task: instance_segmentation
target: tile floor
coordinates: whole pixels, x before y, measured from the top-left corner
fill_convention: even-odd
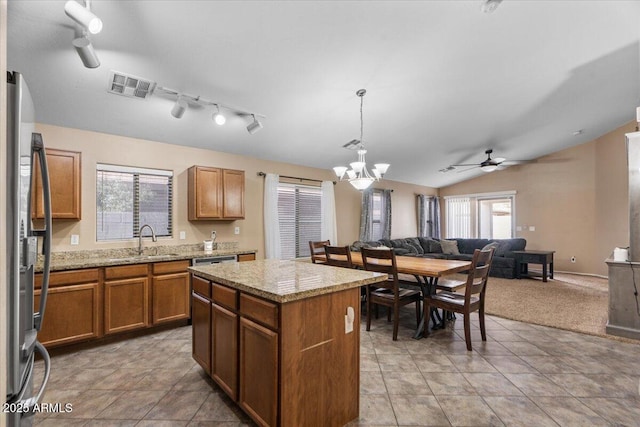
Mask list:
[[[466,352],[461,319],[423,340],[411,340],[414,312],[409,307],[403,313],[398,342],[391,341],[391,325],[382,318],[373,321],[371,332],[361,332],[361,373],[360,418],[349,426],[640,426],[640,345],[585,335],[493,317],[487,319],[488,342],[482,343],[477,325],[477,314],[472,315],[473,352]],[[44,402],[73,403],[73,412],[67,413],[39,414],[36,419],[37,426],[230,426],[253,425],[247,418],[203,372],[191,357],[191,332],[188,326],[57,356],[52,359],[52,374]]]

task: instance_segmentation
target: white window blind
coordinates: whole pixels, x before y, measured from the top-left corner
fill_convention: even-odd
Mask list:
[[[447,223],[447,238],[471,238],[471,199],[468,197],[452,197],[446,199]]]
[[[144,224],[149,224],[154,230],[157,236],[172,236],[172,196],[173,172],[169,171],[98,164],[97,168],[96,191],[96,219],[97,241],[129,239],[138,237],[139,227]]]
[[[382,239],[382,223],[381,225],[383,204],[382,199],[382,192],[378,190],[374,190],[371,196],[372,198],[372,240],[377,240]]]
[[[278,210],[281,241],[281,259],[291,259],[310,256],[308,241],[319,241],[321,234],[321,200],[322,190],[318,187],[314,187],[294,184],[280,183],[278,187]]]

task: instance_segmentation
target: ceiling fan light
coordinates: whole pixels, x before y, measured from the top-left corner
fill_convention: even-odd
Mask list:
[[[215,123],[220,126],[225,124],[226,123],[226,119],[224,115],[223,115],[219,112],[215,112],[212,117]]]
[[[498,167],[497,165],[484,165],[479,168],[484,172],[491,172],[495,171]]]
[[[347,167],[341,166],[337,166],[339,167],[334,167],[333,169],[336,175],[339,179],[342,179],[347,171]]]
[[[103,24],[100,18],[99,18],[87,8],[72,0],[66,2],[64,7],[66,15],[72,19],[77,23],[87,29],[88,32],[92,34],[97,34],[101,32]]]

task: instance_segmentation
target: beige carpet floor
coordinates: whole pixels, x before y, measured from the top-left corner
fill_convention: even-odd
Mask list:
[[[595,277],[556,273],[553,280],[544,283],[541,279],[503,279],[491,277],[488,283],[486,298],[486,313],[509,319],[547,326],[594,335],[612,337],[605,332],[608,316],[608,283],[606,279]]]

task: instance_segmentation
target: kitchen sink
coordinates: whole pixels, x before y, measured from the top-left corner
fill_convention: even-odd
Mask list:
[[[168,253],[170,254],[150,255],[134,255],[125,257],[115,258],[111,258],[107,260],[110,262],[123,262],[150,260],[164,259],[179,256],[179,254],[175,253]]]

